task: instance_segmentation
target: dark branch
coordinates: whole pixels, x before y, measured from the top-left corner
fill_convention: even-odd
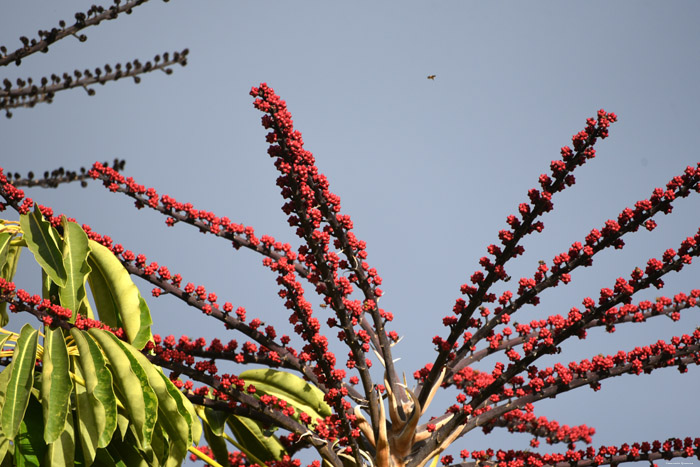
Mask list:
[[[167,74],[172,74],[171,66],[178,64],[185,66],[187,62],[188,48],[172,54],[166,52],[161,56],[155,55],[153,62],[147,61],[144,65],[137,59],[122,66],[119,62],[112,67],[108,63],[103,69],[97,68],[93,71],[86,69],[82,72],[76,69],[73,74],[65,73],[61,76],[52,73],[50,79],[43,76],[37,85],[31,77],[26,80],[17,79],[17,87],[13,88],[11,83],[7,78],[3,81],[4,89],[0,91],[0,109],[5,109],[7,118],[11,118],[12,114],[8,109],[23,107],[33,107],[38,103],[51,103],[57,92],[78,87],[83,87],[90,96],[95,94],[95,89],[91,86],[98,83],[102,85],[108,82],[130,77],[138,84],[141,80],[139,75],[160,69]]]
[[[93,5],[86,13],[79,12],[75,14],[76,22],[71,26],[67,27],[65,21],[59,21],[59,28],[53,28],[49,31],[42,30],[38,31],[39,40],[35,38],[30,40],[26,37],[20,37],[23,46],[8,54],[6,46],[0,46],[0,66],[5,66],[13,62],[19,66],[23,58],[37,52],[48,53],[49,45],[68,36],[74,36],[81,42],[85,42],[88,38],[83,34],[75,35],[81,30],[90,26],[95,26],[106,20],[116,19],[123,12],[130,14],[133,8],[146,2],[149,0],[132,0],[120,5],[121,0],[115,0],[114,5],[108,8]]]

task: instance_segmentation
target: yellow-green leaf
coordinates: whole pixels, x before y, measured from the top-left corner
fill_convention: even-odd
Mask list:
[[[203,425],[203,431],[207,444],[212,451],[214,456],[214,459],[223,465],[228,465],[228,446],[225,439],[223,438],[221,434],[216,434],[206,421]]]
[[[148,381],[154,392],[157,398],[158,412],[158,423],[165,431],[170,439],[170,457],[179,459],[178,466],[184,459],[187,452],[187,448],[191,443],[190,427],[187,420],[180,411],[178,406],[178,402],[172,394],[170,389],[177,390],[171,382],[141,353],[136,350],[132,347],[125,347],[138,362],[144,370],[148,378]]]
[[[169,378],[164,375],[159,369],[158,373],[165,383],[169,393],[175,402],[179,413],[184,419],[189,431],[188,434],[187,446],[198,443],[201,436],[201,426],[199,420],[196,415],[195,409],[192,404],[172,382]]]
[[[45,461],[43,465],[61,467],[71,467],[75,465],[74,458],[75,449],[73,420],[72,416],[67,419],[65,426],[65,429],[55,441],[48,445],[48,448],[45,457]]]
[[[3,269],[7,260],[7,256],[10,248],[10,242],[12,239],[12,234],[3,231],[0,235],[0,272]]]
[[[61,247],[57,241],[58,236],[49,222],[45,220],[37,206],[34,211],[28,213],[20,216],[20,225],[24,235],[24,238],[30,251],[34,254],[35,258],[42,268],[48,274],[52,281],[61,287],[65,285],[67,276],[62,258]]]
[[[61,305],[73,311],[70,322],[73,323],[81,309],[81,305],[86,297],[85,286],[85,280],[90,271],[90,267],[87,263],[87,258],[89,253],[88,238],[85,232],[79,225],[74,222],[68,222],[65,217],[62,217],[63,235],[63,247],[62,256],[63,264],[67,274],[66,284],[60,289],[60,297]]]
[[[0,339],[0,352],[4,350],[4,347],[6,343],[12,336],[12,334],[6,334],[1,338]],[[3,389],[3,393],[4,395],[4,391]]]
[[[159,423],[155,426],[149,452],[147,453],[146,457],[151,465],[159,465],[164,466],[166,461],[167,461],[170,450],[173,446],[165,431],[161,428],[163,428]],[[178,464],[178,465],[182,464],[182,458]]]
[[[76,436],[79,440],[82,451],[84,462],[86,466],[91,466],[95,459],[99,441],[104,425],[104,418],[101,424],[96,420],[92,405],[99,405],[99,411],[103,413],[104,409],[101,403],[92,394],[88,393],[84,386],[76,382],[74,390],[76,414],[75,419],[76,424],[75,428]],[[77,377],[85,381],[85,376],[82,372],[80,364],[77,361],[78,357],[73,357],[73,368]]]
[[[24,417],[21,422],[19,431],[14,441],[15,445],[15,460],[17,466],[34,466],[39,467],[43,465],[50,465],[42,462],[47,448],[43,438],[43,423],[42,410],[41,405],[36,398],[31,397]]]
[[[324,400],[324,394],[320,389],[310,384],[294,374],[271,369],[256,369],[243,372],[238,376],[248,384],[253,384],[256,389],[256,396],[266,394],[285,400],[297,410],[295,416],[298,420],[299,410],[307,413],[315,423],[317,418],[324,418],[332,414],[331,408]]]
[[[78,358],[85,383],[85,388],[90,408],[98,431],[98,447],[104,447],[108,445],[116,428],[117,422],[117,410],[116,397],[112,386],[113,382],[112,376],[107,366],[99,346],[89,334],[74,328],[70,332],[78,348],[79,354]]]
[[[58,329],[47,329],[44,341],[43,366],[42,373],[41,396],[44,419],[44,438],[47,444],[52,443],[58,439],[66,426],[66,421],[69,411],[70,396],[72,392],[73,385],[70,373],[70,364],[66,344],[62,330]]]
[[[218,436],[222,436],[224,432],[227,418],[228,418],[229,414],[225,412],[214,410],[208,407],[203,408],[199,407],[200,410],[198,412],[200,416],[206,423],[210,428],[214,434]]]
[[[0,373],[0,414],[5,400],[5,395],[11,372],[12,362]],[[10,441],[0,429],[0,466],[10,450]],[[3,345],[9,336],[8,334],[3,341]]]
[[[17,245],[8,244],[4,253],[4,257],[0,265],[0,277],[1,277],[8,281],[12,281],[14,277],[19,259],[22,247]],[[9,321],[9,317],[7,313],[7,302],[0,302],[0,327],[5,326]]]
[[[4,465],[6,456],[10,450],[9,448],[11,447],[10,442],[1,432],[0,435],[0,466]],[[8,462],[10,466],[13,463]]]
[[[13,441],[19,430],[20,425],[28,404],[34,378],[34,371],[38,339],[38,331],[26,323],[21,330],[12,358],[12,371],[7,385],[2,412],[2,428],[7,438]]]
[[[151,337],[150,328],[152,322],[148,308],[126,269],[110,250],[97,242],[89,240],[90,253],[88,257],[88,263],[91,269],[88,279],[100,320],[113,328],[122,327],[126,333],[128,341],[140,350]]]
[[[122,460],[120,456],[116,455],[113,457],[111,453],[107,449],[101,448],[97,450],[95,460],[95,464],[101,466],[128,467]]]
[[[115,381],[124,398],[123,402],[129,413],[130,420],[135,425],[137,437],[143,448],[147,448],[150,444],[153,429],[157,419],[158,401],[144,369],[123,343],[111,333],[93,328],[87,332],[97,341],[104,352],[112,369]]]
[[[144,454],[137,449],[138,441],[134,436],[131,430],[127,430],[124,440],[116,438],[110,444],[107,449],[112,458],[118,461],[117,465],[124,465],[130,467],[150,467],[144,458]]]
[[[265,462],[281,459],[286,453],[285,448],[276,436],[267,434],[261,427],[258,422],[249,418],[235,415],[231,415],[227,420],[227,424],[240,444],[238,447],[249,457],[253,456]]]
[[[186,412],[189,416],[189,420],[191,420],[190,427],[191,444],[198,445],[202,435],[202,426],[196,413],[195,408],[183,393],[178,390],[172,392],[173,396],[178,400],[178,407],[181,413]],[[164,379],[167,376],[162,375]],[[183,416],[187,418],[187,414]]]

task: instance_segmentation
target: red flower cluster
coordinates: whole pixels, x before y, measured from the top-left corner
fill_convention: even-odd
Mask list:
[[[135,200],[136,208],[148,207],[164,214],[168,226],[182,223],[264,255],[263,265],[276,273],[280,297],[289,312],[289,322],[303,342],[299,348],[290,347],[291,338],[258,319],[248,317],[247,309],[220,300],[219,295],[170,271],[167,266],[153,262],[82,225],[90,238],[110,248],[130,273],[151,283],[153,297],[169,294],[246,337],[223,342],[155,335],[145,350],[153,362],[171,370],[170,378],[196,403],[273,422],[286,431],[279,439],[293,450],[313,444],[327,460],[350,455],[359,466],[369,454],[382,467],[394,456],[412,466],[436,457],[444,466],[455,463],[454,455],[442,455],[446,447],[458,437],[478,427],[488,433],[497,426],[532,435],[531,446],[538,449],[542,437],[548,444],[567,443],[567,452],[548,454],[509,450],[461,450],[461,460],[503,467],[541,466],[567,463],[581,467],[630,461],[699,456],[700,440],[688,438],[575,450],[576,442],[590,443],[595,430],[585,425],[571,427],[535,415],[532,403],[586,385],[598,391],[603,380],[623,374],[642,374],[673,365],[683,374],[690,364],[700,364],[700,330],[608,355],[599,354],[583,360],[538,368],[535,363],[542,356],[559,352],[566,338],[586,338],[588,329],[599,327],[613,333],[621,323],[639,323],[662,315],[678,321],[681,311],[699,306],[700,290],[633,303],[632,295],[651,286],[662,288],[665,274],[682,269],[700,254],[700,231],[591,296],[563,316],[558,314],[518,324],[516,314],[527,305],[538,305],[544,290],[571,282],[574,269],[593,265],[594,256],[607,248],[623,249],[625,234],[656,228],[655,214],[672,212],[674,201],[700,191],[700,165],[687,167],[682,173],[586,235],[548,262],[541,260],[531,276],[518,278],[515,288],[494,294],[494,285],[511,280],[505,264],[524,253],[523,238],[544,229],[543,214],[554,209],[554,196],[575,184],[574,170],[596,156],[595,143],[607,137],[617,115],[600,110],[560,153],[513,213],[506,217],[506,224],[460,289],[462,296],[442,320],[448,335],[433,337],[437,358],[412,374],[419,384],[414,391],[406,388],[394,369],[391,346],[400,339],[397,333],[384,328],[394,315],[380,308],[382,276],[367,262],[366,244],[354,235],[352,219],[342,213],[341,204],[294,125],[286,103],[265,83],[251,89],[270,146],[268,152],[280,174],[277,180],[284,202],[282,209],[303,244],[297,249],[268,235],[257,235],[252,228],[145,187],[104,164],[96,163],[88,173],[111,191],[123,193]],[[218,373],[221,360],[294,370],[319,388],[335,414],[317,421],[279,397],[265,394],[235,375]],[[0,299],[9,302],[11,311],[28,311],[46,322],[68,327],[71,312],[0,279]],[[0,211],[9,206],[23,214],[35,204],[0,171]],[[456,401],[443,415],[418,424],[438,388],[456,387]],[[325,329],[332,330],[349,351],[342,369],[332,351]],[[331,315],[319,319],[306,296],[308,283]],[[374,350],[385,371],[381,383],[372,380],[370,350]],[[505,357],[486,372],[475,367],[479,361],[500,351]],[[61,222],[49,207],[39,206],[44,216],[56,227]],[[286,456],[270,466],[299,467],[301,463]],[[250,463],[241,453],[230,453],[232,466]],[[78,316],[75,326],[103,326]]]

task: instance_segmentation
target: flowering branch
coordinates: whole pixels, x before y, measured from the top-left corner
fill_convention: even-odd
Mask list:
[[[570,272],[579,267],[592,265],[594,255],[607,248],[613,246],[617,249],[623,248],[624,244],[621,238],[625,234],[637,231],[642,224],[650,231],[656,227],[656,223],[651,218],[660,211],[670,213],[673,208],[672,204],[675,199],[687,197],[694,189],[696,192],[700,176],[696,169],[688,167],[683,175],[674,177],[667,185],[667,190],[655,189],[649,199],[637,201],[634,212],[627,207],[618,217],[618,221],[608,220],[602,230],[593,229],[586,238],[585,247],[579,242],[575,242],[568,251],[560,254],[554,258],[550,277],[545,276],[549,269],[543,261],[532,279],[523,278],[519,282],[518,298],[513,302],[511,291],[505,292],[499,299],[500,307],[496,307],[494,316],[472,336],[467,339],[448,366],[449,375],[465,366],[465,355],[473,349],[474,344],[493,332],[494,327],[502,323],[508,323],[513,313],[527,303],[537,305],[541,293],[548,288],[556,286],[561,282],[568,284],[571,280]],[[464,302],[459,300],[455,306],[456,312],[462,313]],[[489,314],[489,310],[482,307],[481,315],[486,318]]]
[[[607,311],[604,317],[592,320],[583,326],[583,330],[604,326],[609,333],[615,332],[615,324],[628,323],[642,323],[651,318],[664,316],[676,321],[680,320],[680,311],[693,307],[699,307],[700,289],[693,289],[689,295],[681,293],[676,295],[673,300],[667,297],[657,297],[655,303],[645,300],[636,305],[628,304],[618,308],[614,307]],[[472,353],[460,361],[459,365],[455,365],[453,372],[457,373],[462,369],[492,354],[502,350],[509,350],[515,347],[520,346],[545,332],[549,332],[563,328],[567,323],[567,319],[559,315],[553,315],[544,320],[534,320],[528,324],[514,324],[515,331],[519,334],[518,337],[510,337],[513,330],[507,327],[501,333],[495,334],[486,339],[489,343],[488,347]],[[449,384],[453,380],[445,381]],[[505,334],[506,340],[502,339]]]
[[[504,249],[491,244],[488,249],[489,253],[495,257],[495,264],[487,259],[483,262],[487,272],[486,276],[481,270],[472,274],[471,281],[479,286],[477,288],[464,283],[461,289],[462,293],[469,296],[469,303],[459,310],[460,317],[454,323],[450,323],[451,330],[448,338],[439,342],[439,353],[419,393],[419,402],[425,403],[433,385],[447,363],[453,359],[452,352],[459,338],[465,330],[473,324],[472,317],[474,313],[482,303],[495,301],[495,296],[487,292],[497,281],[509,279],[503,265],[510,260],[522,254],[525,250],[519,243],[527,235],[534,232],[541,232],[544,227],[541,222],[535,220],[553,209],[552,196],[575,183],[573,172],[575,168],[584,164],[595,156],[594,144],[600,139],[607,138],[609,126],[617,120],[617,115],[600,110],[596,119],[588,118],[586,129],[573,136],[574,151],[567,146],[561,149],[562,160],[552,162],[551,167],[554,179],[546,175],[541,175],[539,181],[543,192],[533,188],[528,193],[532,207],[524,203],[519,206],[522,221],[515,216],[509,216],[508,222],[513,230],[502,230],[499,234]]]
[[[557,467],[569,467],[573,465],[580,467],[585,467],[601,465],[616,465],[627,462],[649,461],[651,463],[656,460],[682,457],[686,458],[700,455],[700,438],[687,438],[668,438],[663,444],[659,441],[628,444],[624,443],[619,448],[614,446],[603,446],[597,450],[591,447],[584,451],[580,450],[576,451],[570,450],[565,454],[541,454],[528,451],[501,450],[495,451],[493,449],[474,451],[470,455],[477,461],[452,464],[452,456],[446,456],[442,459],[451,467],[476,467],[485,466],[494,467],[498,465],[530,465],[538,467],[546,466]],[[463,450],[461,454],[463,460],[469,457],[469,451]]]
[[[584,299],[585,313],[572,312],[566,325],[552,333],[542,333],[529,341],[523,357],[511,349],[508,356],[513,363],[504,371],[503,364],[498,363],[493,375],[485,375],[480,384],[466,394],[473,397],[469,403],[458,409],[452,418],[436,431],[434,435],[423,444],[416,455],[416,460],[429,458],[442,451],[446,439],[455,439],[477,426],[512,409],[508,404],[499,411],[481,405],[488,401],[496,402],[504,397],[513,397],[513,389],[505,388],[505,384],[527,369],[531,379],[529,388],[521,390],[514,395],[524,396],[529,392],[539,392],[544,386],[542,379],[534,375],[531,364],[542,356],[556,352],[559,344],[573,335],[580,335],[584,326],[595,319],[599,319],[609,310],[620,303],[629,303],[633,294],[652,285],[662,286],[661,277],[672,271],[679,271],[692,257],[700,255],[700,250],[697,246],[700,236],[700,229],[695,238],[682,242],[679,257],[674,259],[676,254],[664,256],[664,264],[654,259],[649,260],[647,268],[644,272],[637,268],[633,271],[631,284],[619,278],[614,289],[602,289],[598,307],[591,298]],[[569,380],[567,384],[550,387],[551,396],[569,390],[574,381]],[[695,347],[687,347],[679,358],[691,354],[695,360]],[[597,380],[578,381],[576,387],[586,384],[595,384]],[[656,359],[651,363],[665,366],[666,361]],[[677,364],[684,365],[688,362],[681,359]],[[479,417],[483,412],[489,412],[486,416]],[[523,398],[523,403],[532,402]],[[615,373],[620,375],[628,370]]]
[[[83,225],[88,238],[110,249],[128,273],[153,285],[152,296],[170,295],[251,340],[240,342],[154,336],[144,347],[150,361],[171,371],[170,379],[196,403],[287,430],[280,440],[291,449],[313,446],[324,460],[335,466],[350,463],[380,467],[423,467],[466,433],[480,427],[486,434],[497,427],[533,435],[531,447],[539,447],[539,439],[569,445],[565,454],[534,454],[527,451],[461,450],[462,465],[449,454],[440,459],[443,465],[560,466],[603,465],[645,459],[698,456],[700,439],[671,439],[667,441],[575,450],[576,442],[590,443],[595,430],[585,425],[570,427],[534,414],[534,402],[585,386],[599,391],[603,380],[625,374],[641,374],[672,366],[684,374],[690,364],[700,364],[700,330],[626,351],[538,369],[535,362],[543,356],[561,352],[561,343],[573,337],[586,338],[588,328],[603,327],[611,334],[618,323],[639,323],[663,314],[678,321],[681,311],[698,305],[700,289],[632,304],[634,294],[651,286],[663,288],[665,274],[681,270],[700,254],[700,231],[630,273],[601,291],[598,298],[585,297],[582,308],[572,307],[566,316],[555,314],[528,324],[509,323],[527,305],[537,305],[544,290],[570,282],[573,270],[593,264],[593,257],[607,248],[624,248],[623,235],[656,228],[655,214],[672,212],[674,201],[700,191],[700,164],[691,167],[636,204],[554,257],[550,265],[541,260],[533,276],[520,278],[517,290],[492,294],[494,284],[510,280],[505,264],[525,251],[521,244],[526,235],[544,230],[541,216],[553,209],[552,196],[575,184],[574,170],[596,156],[593,147],[618,117],[601,109],[561,152],[561,159],[550,163],[551,174],[539,176],[539,187],[528,191],[529,203],[519,204],[518,213],[507,217],[508,229],[499,231],[500,245],[489,245],[480,267],[460,289],[465,298],[458,299],[443,324],[450,329],[448,337],[433,337],[437,350],[435,361],[414,373],[419,386],[410,390],[397,377],[391,350],[399,335],[385,327],[394,316],[379,307],[382,279],[367,262],[366,244],[354,236],[352,219],[341,212],[340,202],[295,128],[285,102],[265,83],[251,89],[255,107],[264,113],[262,119],[284,202],[282,209],[303,244],[297,250],[267,235],[257,237],[253,228],[175,200],[120,174],[118,165],[97,164],[80,174],[58,172],[36,181],[15,176],[15,184],[0,171],[0,210],[9,206],[24,215],[35,205],[18,186],[52,187],[91,176],[113,192],[121,192],[135,200],[136,208],[149,207],[165,215],[168,227],[181,222],[228,240],[237,249],[244,247],[263,255],[263,265],[277,274],[278,294],[290,313],[289,321],[304,343],[298,350],[288,345],[292,339],[257,319],[247,320],[245,308],[219,302],[218,296],[201,285],[183,284],[182,276],[129,250]],[[305,412],[298,413],[283,399],[264,394],[241,376],[219,373],[216,363],[220,360],[292,369],[315,385],[327,411],[314,420]],[[0,301],[8,302],[12,311],[27,311],[48,325],[85,328],[105,325],[80,317],[71,325],[71,311],[27,292],[4,280],[0,281]],[[308,283],[323,300],[322,308],[334,312],[325,322],[349,351],[344,367],[356,373],[350,379],[341,368],[303,287]],[[441,415],[421,421],[440,388],[456,387],[456,402]],[[490,371],[477,370],[471,365],[501,351],[509,361],[496,363]],[[383,384],[376,384],[371,373],[371,348],[384,367]],[[37,206],[54,228],[62,223],[49,207]],[[273,467],[289,466],[290,459],[285,457]],[[107,329],[116,335],[125,335],[123,329]]]

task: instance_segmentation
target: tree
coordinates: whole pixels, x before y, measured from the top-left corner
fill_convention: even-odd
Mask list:
[[[112,462],[176,463],[184,454],[181,448],[198,440],[196,411],[213,454],[220,463],[229,457],[223,426],[227,423],[237,448],[247,453],[247,460],[234,452],[231,461],[290,464],[295,453],[311,447],[329,464],[423,465],[439,459],[446,465],[456,462],[454,456],[441,453],[477,427],[487,432],[496,427],[533,434],[533,448],[543,439],[569,445],[557,455],[525,451],[461,450],[464,463],[592,465],[698,456],[699,439],[677,438],[659,442],[576,450],[575,442],[589,443],[593,430],[585,425],[572,428],[535,416],[533,403],[586,385],[599,390],[601,381],[627,373],[651,372],[671,365],[686,373],[689,364],[698,362],[700,331],[611,355],[595,355],[583,361],[536,367],[535,363],[561,351],[564,340],[586,337],[588,329],[602,328],[613,333],[619,323],[628,326],[667,315],[676,321],[684,310],[696,306],[700,290],[635,302],[632,295],[651,286],[662,288],[665,275],[683,269],[698,253],[699,233],[634,270],[563,316],[558,314],[525,325],[516,322],[526,305],[537,305],[543,292],[571,281],[574,270],[593,264],[594,257],[609,248],[624,248],[623,238],[640,229],[653,230],[657,212],[670,213],[675,201],[700,190],[700,166],[690,167],[652,194],[547,262],[541,260],[533,276],[520,278],[517,289],[495,292],[511,280],[505,265],[524,252],[523,238],[543,230],[542,216],[553,209],[553,197],[574,184],[573,172],[595,156],[594,145],[606,136],[617,115],[600,110],[562,151],[508,222],[461,290],[451,314],[442,319],[446,331],[432,339],[438,351],[432,363],[415,370],[415,388],[396,372],[392,348],[400,336],[388,327],[393,315],[379,307],[382,279],[366,261],[366,245],[352,233],[353,224],[302,142],[284,102],[265,83],[251,90],[256,108],[263,112],[270,157],[274,157],[289,223],[302,241],[298,249],[225,218],[177,201],[122,175],[123,163],[97,164],[84,173],[57,171],[40,179],[3,176],[0,195],[21,216],[18,225],[5,221],[2,239],[3,268],[2,297],[12,310],[33,313],[45,326],[43,352],[38,352],[38,331],[30,327],[4,341],[16,340],[10,366],[0,376],[4,384],[3,429],[5,450],[15,437],[14,459],[29,459],[44,451],[53,459]],[[152,208],[165,216],[167,225],[186,224],[264,256],[263,264],[274,272],[298,343],[257,319],[249,320],[244,309],[220,303],[216,294],[188,282],[183,288],[182,277],[93,231],[27,199],[18,186],[48,186],[91,178],[100,180],[107,189],[133,197],[138,208]],[[137,276],[153,285],[152,296],[168,294],[247,337],[245,344],[167,339],[151,334],[149,308],[128,276]],[[19,251],[26,246],[44,271],[41,297],[15,288],[11,281]],[[100,440],[90,440],[77,427],[90,425],[85,413],[96,413],[94,400],[109,400],[115,423],[100,430]],[[440,390],[456,392],[456,401],[444,414],[426,411]],[[272,368],[236,374],[219,373],[216,362],[228,361]],[[313,286],[323,303],[316,316],[303,286]],[[349,353],[346,359],[333,351],[327,335],[336,334]],[[95,10],[77,19],[81,28],[104,11]],[[43,48],[29,42],[19,55]],[[477,363],[495,354],[496,364]],[[92,367],[98,376],[93,385],[88,379]],[[33,370],[35,358],[41,358],[40,372]],[[6,96],[6,107],[21,103]],[[170,380],[161,376],[158,367],[169,371]],[[112,395],[101,399],[97,387]],[[86,279],[95,307],[87,298]],[[42,95],[38,88],[24,95]]]

